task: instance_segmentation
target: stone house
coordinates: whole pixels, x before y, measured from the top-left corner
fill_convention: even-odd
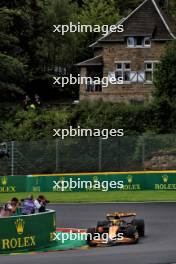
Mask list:
[[[111,32],[100,38],[94,43],[90,47],[94,49],[94,57],[92,58],[77,64],[80,69],[80,73],[81,77],[91,77],[92,81],[97,75],[101,78],[106,75],[109,79],[108,87],[92,83],[82,84],[80,86],[80,100],[94,100],[101,99],[104,101],[133,103],[142,103],[150,101],[152,97],[152,90],[154,89],[153,80],[153,73],[159,61],[167,42],[176,38],[176,29],[175,24],[167,14],[166,1],[162,0],[146,0],[126,17],[121,20],[116,26],[123,25],[123,32]],[[113,84],[110,82],[111,78],[123,77],[123,84]]]

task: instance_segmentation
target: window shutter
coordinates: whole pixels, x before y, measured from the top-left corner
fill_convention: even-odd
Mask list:
[[[115,73],[116,72],[109,72],[108,74],[108,78],[109,82],[112,82],[116,80]]]
[[[145,80],[145,73],[143,72],[138,72],[138,81],[139,83],[143,83]]]
[[[133,71],[131,72],[130,73],[130,80],[132,83],[136,83],[138,79],[137,72]]]

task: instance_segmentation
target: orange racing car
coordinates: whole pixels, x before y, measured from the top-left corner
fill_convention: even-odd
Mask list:
[[[139,237],[144,237],[145,233],[145,224],[143,219],[136,219],[136,213],[130,212],[117,212],[113,213],[107,214],[107,220],[105,221],[100,221],[98,222],[96,227],[94,228],[89,228],[87,231],[87,244],[92,247],[94,246],[98,246],[105,245],[110,246],[122,244],[131,244],[138,243],[139,239]]]

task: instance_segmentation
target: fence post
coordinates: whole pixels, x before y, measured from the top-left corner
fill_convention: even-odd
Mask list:
[[[102,139],[103,138],[99,137],[99,155],[98,168],[99,172],[103,171],[102,170]]]
[[[56,139],[56,148],[55,146],[56,154],[56,166],[55,169],[57,173],[58,171],[58,139]]]
[[[143,138],[142,151],[142,164],[144,170],[145,155],[145,138]]]
[[[11,144],[11,176],[14,176],[14,141],[12,141]]]

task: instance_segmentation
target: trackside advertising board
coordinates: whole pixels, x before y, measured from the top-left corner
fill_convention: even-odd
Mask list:
[[[24,216],[20,215],[18,216],[0,218],[0,253],[5,253],[34,250],[52,245],[54,243],[53,238],[53,234],[56,229],[56,218],[55,211],[51,210],[46,211],[48,212],[43,213]]]
[[[0,193],[30,192],[78,192],[85,191],[89,192],[96,191],[121,191],[154,190],[176,190],[176,171],[164,171],[162,172],[144,172],[104,173],[70,174],[46,175],[39,175],[17,176],[4,176],[0,177]]]
[[[9,193],[24,192],[26,191],[27,181],[27,176],[1,176],[0,179],[0,193]]]

